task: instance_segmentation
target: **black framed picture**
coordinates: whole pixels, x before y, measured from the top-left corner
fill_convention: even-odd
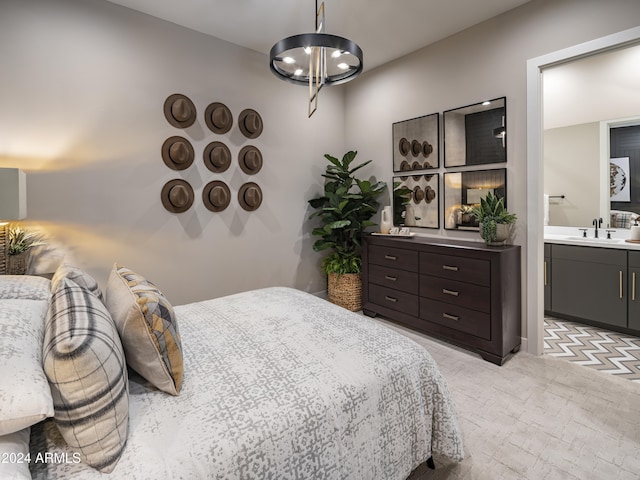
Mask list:
[[[394,193],[393,197],[394,225],[399,226],[429,228],[440,229],[440,201],[439,174],[430,173],[407,176],[393,176]]]
[[[504,198],[506,209],[507,195],[506,168],[497,169],[479,170],[455,172],[445,172],[443,177],[444,197],[444,219],[445,229],[479,231],[478,219],[471,213],[473,208],[480,205],[480,200],[490,193],[496,196]]]
[[[392,124],[393,148],[393,171],[397,173],[406,173],[417,170],[435,169],[439,167],[439,114],[436,113]]]

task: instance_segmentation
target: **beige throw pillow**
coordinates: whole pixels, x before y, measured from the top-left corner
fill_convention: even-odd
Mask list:
[[[183,374],[183,361],[182,348],[176,316],[172,306],[163,294],[154,284],[127,268],[115,265],[109,276],[106,293],[106,304],[115,322],[123,344],[128,365],[160,390],[177,396],[182,386]]]

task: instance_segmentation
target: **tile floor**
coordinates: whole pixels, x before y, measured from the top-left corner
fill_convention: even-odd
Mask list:
[[[558,358],[562,358],[574,363],[640,383],[640,338],[633,336],[604,330],[600,328],[546,316],[544,320],[545,324],[544,353]]]

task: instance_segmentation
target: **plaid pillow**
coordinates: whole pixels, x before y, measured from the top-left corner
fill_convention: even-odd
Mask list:
[[[69,447],[79,452],[85,462],[102,472],[109,473],[114,469],[123,451],[126,441],[128,421],[128,381],[124,354],[116,328],[104,304],[94,295],[68,278],[62,278],[53,292],[46,320],[43,353],[44,369],[50,384],[55,413],[54,420]]]
[[[611,213],[611,227],[614,228],[627,228],[627,229],[631,227],[631,221],[632,213]]]
[[[80,286],[88,290],[95,295],[101,300],[103,300],[103,295],[96,280],[88,274],[79,268],[66,263],[64,263],[57,268],[51,280],[51,291],[55,290],[58,286],[58,283],[64,278],[68,278]]]

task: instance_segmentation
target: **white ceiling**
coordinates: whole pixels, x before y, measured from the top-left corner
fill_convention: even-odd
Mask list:
[[[365,70],[374,68],[528,2],[530,0],[325,0],[326,33],[343,36],[357,43],[363,49]],[[315,2],[310,0],[110,0],[109,1],[242,46],[266,54],[277,41],[288,36],[312,32],[315,27]]]

